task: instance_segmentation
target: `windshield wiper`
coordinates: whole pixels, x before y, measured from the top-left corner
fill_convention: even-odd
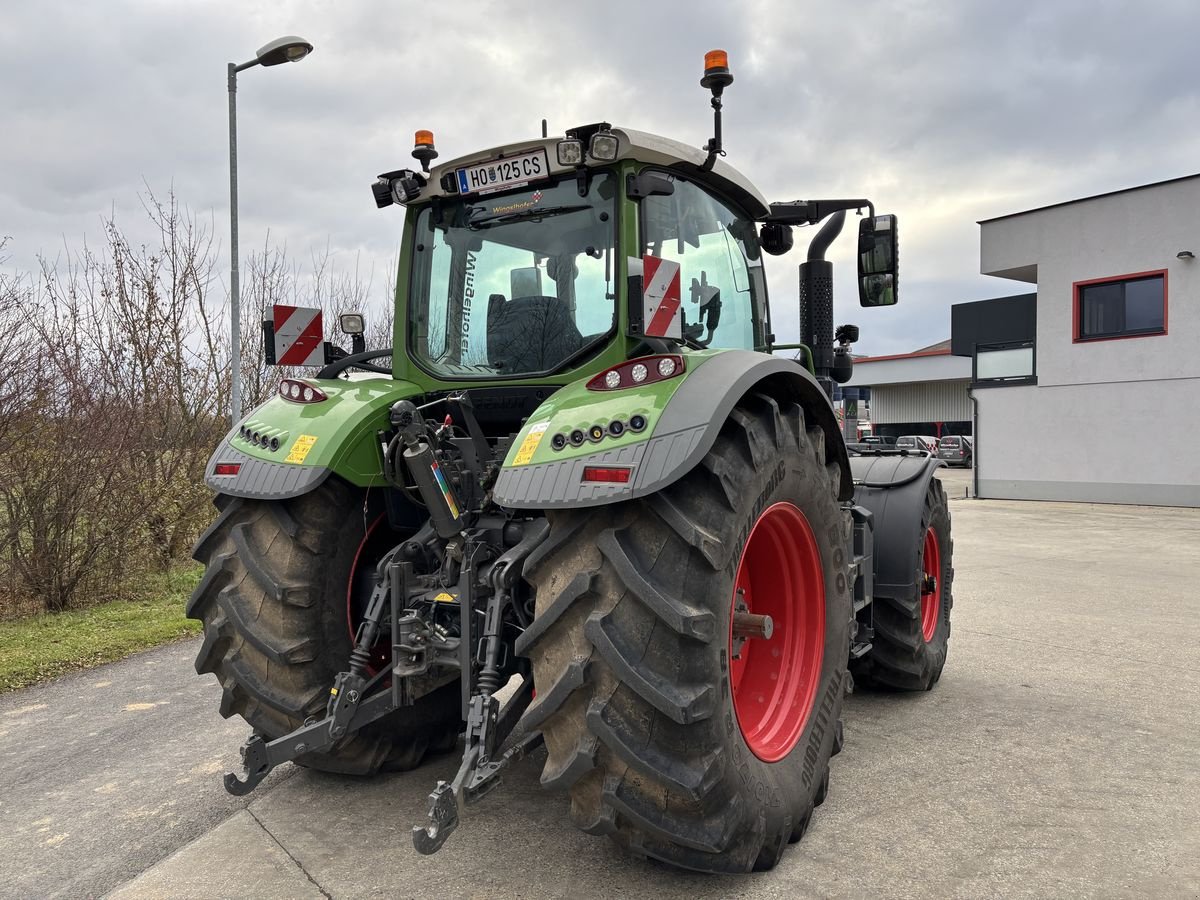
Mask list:
[[[473,230],[511,222],[540,220],[545,217],[550,216],[587,210],[593,208],[587,204],[576,204],[542,208],[535,208],[509,213],[504,213],[468,222],[468,227]]]

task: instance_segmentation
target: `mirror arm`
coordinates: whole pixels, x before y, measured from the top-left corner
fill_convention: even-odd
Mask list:
[[[835,212],[846,210],[860,210],[865,207],[872,220],[875,216],[875,210],[872,201],[865,199],[844,199],[836,200],[797,201],[785,203],[770,203],[770,212],[763,222],[796,225],[808,225],[815,224]]]

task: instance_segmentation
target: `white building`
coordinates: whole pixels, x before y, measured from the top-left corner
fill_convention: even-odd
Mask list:
[[[847,388],[870,388],[870,420],[874,434],[896,437],[911,434],[970,434],[971,410],[968,393],[971,375],[971,361],[951,355],[950,340],[910,353],[856,359],[852,377],[846,384]]]
[[[971,357],[976,441],[976,491],[980,497],[1200,506],[1200,251],[1200,174],[981,221],[981,273],[1036,285],[1036,301],[1022,296],[955,306],[953,313],[953,353]]]

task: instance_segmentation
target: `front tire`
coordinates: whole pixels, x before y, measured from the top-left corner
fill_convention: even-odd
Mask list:
[[[204,622],[204,639],[195,663],[197,673],[213,673],[222,684],[221,716],[239,715],[270,741],[300,726],[309,716],[323,716],[335,675],[347,667],[351,648],[347,593],[368,533],[363,493],[332,477],[310,493],[289,500],[269,501],[217,496],[219,516],[198,541],[192,555],[207,567],[189,602],[186,615]],[[313,768],[357,776],[416,767],[428,751],[452,748],[461,727],[458,681],[454,681],[341,740],[329,753],[301,755],[295,762]]]
[[[660,494],[612,506],[551,514],[551,535],[525,565],[526,575],[536,587],[536,617],[516,648],[531,659],[539,694],[525,716],[526,729],[542,729],[548,753],[541,784],[570,792],[572,818],[584,831],[609,835],[631,852],[707,873],[773,868],[788,844],[800,839],[828,787],[829,759],[839,746],[852,604],[845,572],[850,520],[837,501],[840,469],[825,449],[821,428],[807,428],[801,407],[756,394],[734,409],[702,465]],[[736,648],[730,635],[734,605],[740,596],[752,612],[768,612],[776,621],[777,634]],[[756,703],[776,709],[757,716]]]
[[[869,610],[874,628],[872,647],[866,655],[852,662],[850,669],[857,684],[886,690],[905,691],[928,691],[939,680],[948,655],[953,578],[951,524],[948,502],[940,479],[933,477],[927,489],[912,562],[917,591],[913,597],[889,597],[876,595]]]

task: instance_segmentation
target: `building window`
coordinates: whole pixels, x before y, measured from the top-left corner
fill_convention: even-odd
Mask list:
[[[1036,384],[1034,345],[1032,341],[977,345],[974,356],[973,387]]]
[[[1078,282],[1074,285],[1075,305],[1075,341],[1102,340],[1163,334],[1167,333],[1167,272],[1162,270],[1099,280]]]

